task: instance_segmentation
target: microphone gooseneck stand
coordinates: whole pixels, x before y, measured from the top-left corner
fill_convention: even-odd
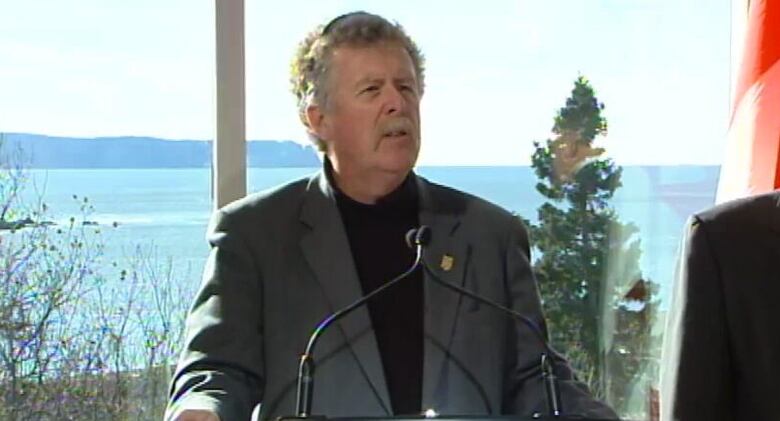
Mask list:
[[[417,250],[414,262],[406,271],[344,308],[335,312],[320,322],[312,332],[304,352],[300,357],[298,373],[295,418],[302,419],[321,418],[312,416],[311,411],[315,366],[313,358],[314,350],[318,339],[330,325],[366,303],[376,296],[404,279],[421,266],[434,282],[457,293],[464,295],[505,313],[520,321],[530,329],[544,347],[544,351],[541,355],[540,365],[544,383],[549,415],[554,418],[562,417],[562,410],[552,357],[555,353],[549,345],[541,329],[528,317],[514,310],[492,301],[462,287],[450,283],[440,278],[426,263],[423,258],[423,250],[431,238],[431,229],[425,226],[410,230],[405,237],[408,246]],[[285,417],[289,419],[294,417]]]
[[[423,242],[427,242],[426,233],[422,230],[418,229],[409,231],[406,235],[407,244],[416,245],[416,254],[414,262],[406,271],[344,308],[335,312],[320,322],[310,336],[307,346],[300,358],[297,384],[296,407],[296,418],[306,418],[311,417],[312,399],[315,365],[313,359],[313,353],[318,339],[331,324],[347,315],[379,294],[401,281],[417,269],[422,263]]]
[[[545,351],[541,355],[540,365],[545,387],[549,415],[556,418],[562,416],[562,409],[557,381],[553,364],[551,360],[555,353],[551,348],[541,329],[528,317],[514,310],[492,301],[466,289],[443,280],[421,258],[421,264],[424,270],[434,282],[446,288],[471,298],[507,314],[527,325],[543,346]],[[418,248],[424,248],[431,239],[430,227],[422,226],[414,233],[407,233],[407,243],[411,248],[412,244],[409,238],[414,238]]]

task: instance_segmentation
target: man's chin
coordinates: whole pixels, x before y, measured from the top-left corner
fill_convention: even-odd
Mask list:
[[[401,159],[396,159],[388,162],[384,162],[382,166],[383,170],[389,173],[393,173],[399,175],[406,175],[412,170],[416,163],[416,155],[414,158],[408,157]]]

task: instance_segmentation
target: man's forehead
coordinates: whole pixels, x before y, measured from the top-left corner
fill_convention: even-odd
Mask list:
[[[332,53],[331,64],[346,69],[338,69],[341,74],[345,70],[352,75],[351,79],[384,79],[388,77],[415,79],[414,66],[410,55],[403,46],[393,43],[380,43],[366,46],[356,46],[346,45],[335,48]],[[399,61],[391,59],[395,57],[404,57]]]

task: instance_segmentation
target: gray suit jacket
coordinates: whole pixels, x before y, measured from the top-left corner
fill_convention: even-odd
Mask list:
[[[314,326],[332,312],[358,299],[362,293],[341,219],[328,180],[320,173],[308,179],[299,180],[268,192],[249,196],[217,211],[207,232],[212,248],[204,273],[203,283],[188,317],[184,350],[172,384],[169,411],[176,407],[212,409],[225,421],[248,419],[254,406],[261,402],[260,419],[293,414],[298,359]],[[425,277],[423,407],[444,414],[529,414],[545,411],[545,397],[540,379],[539,359],[543,349],[538,339],[526,328],[494,310],[437,285]],[[523,313],[544,328],[539,296],[529,261],[529,245],[525,228],[515,216],[488,202],[416,177],[420,199],[419,222],[432,228],[433,237],[423,257],[443,280],[465,287]],[[312,413],[330,416],[386,416],[392,411],[380,356],[367,309],[363,307],[331,327],[320,339],[315,355],[316,371]],[[609,408],[591,398],[583,385],[572,380],[572,372],[560,356],[556,360],[564,402],[568,412],[607,417],[615,416]],[[450,269],[440,263],[444,255],[453,257]]]
[[[780,302],[780,191],[771,193],[726,203],[694,216],[690,222],[682,253],[680,270],[667,320],[662,381],[662,420],[780,420],[780,401],[777,397],[780,377]]]

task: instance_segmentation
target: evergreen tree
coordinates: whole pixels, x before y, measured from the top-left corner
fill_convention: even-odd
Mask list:
[[[599,102],[588,80],[581,76],[576,79],[571,95],[554,119],[553,138],[542,143],[534,141],[535,151],[532,158],[532,166],[539,180],[535,188],[548,200],[538,209],[538,224],[529,224],[534,246],[541,255],[534,264],[550,329],[552,345],[566,354],[580,377],[598,397],[604,398],[625,415],[645,411],[645,402],[632,403],[627,400],[638,386],[642,396],[647,396],[649,383],[644,377],[651,353],[649,349],[651,325],[657,305],[655,284],[643,279],[639,268],[640,248],[637,229],[634,225],[621,223],[610,200],[621,185],[622,168],[603,156],[605,149],[594,146],[594,141],[607,133],[607,120],[601,115],[605,105]]]

